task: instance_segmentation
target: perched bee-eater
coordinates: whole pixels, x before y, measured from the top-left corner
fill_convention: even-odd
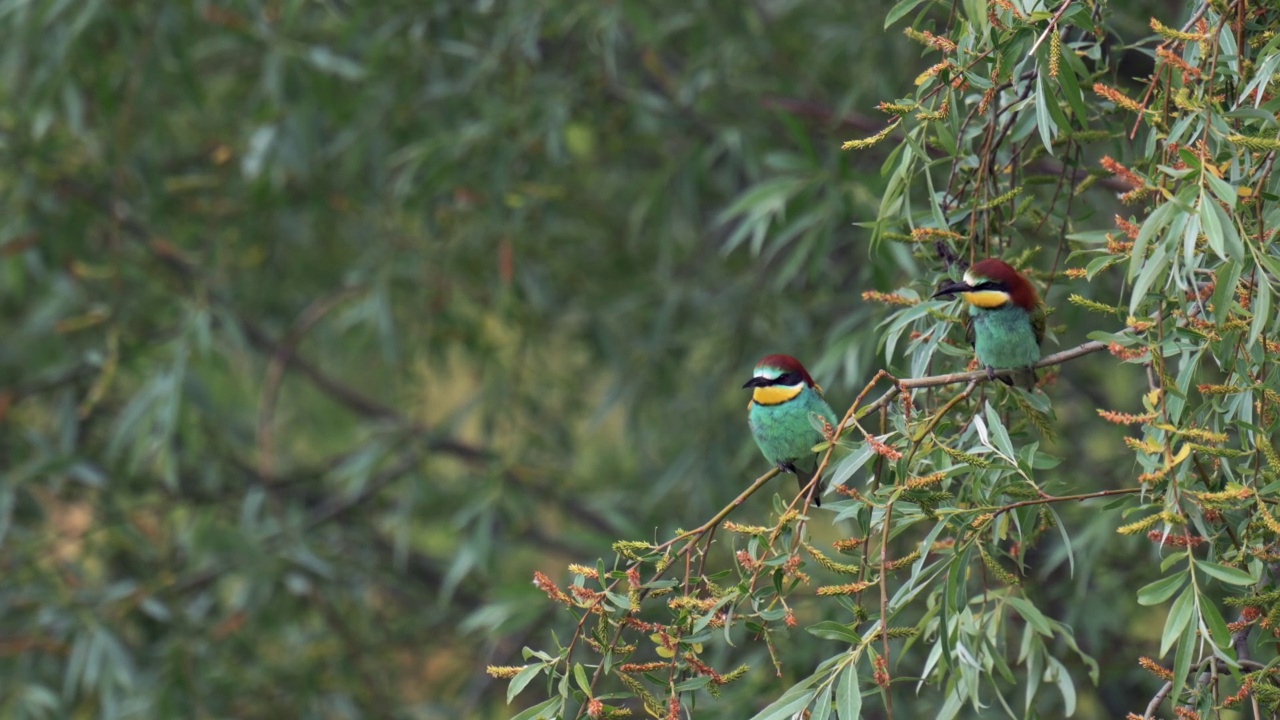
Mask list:
[[[1027,374],[1018,373],[1025,379],[1028,388],[1034,386],[1036,376],[1032,368],[1041,358],[1040,346],[1045,330],[1046,314],[1033,284],[1006,262],[995,257],[975,262],[964,275],[963,281],[944,283],[932,297],[958,295],[969,304],[970,315],[967,325],[967,339],[974,346],[979,363],[985,367],[990,379],[995,379],[995,370],[1027,368]],[[1012,387],[1013,380],[1002,376],[1001,380]]]
[[[782,470],[795,474],[803,491],[817,468],[818,455],[812,449],[824,440],[824,436],[810,420],[811,416],[822,418],[834,428],[839,424],[835,414],[803,365],[792,356],[777,354],[767,356],[756,365],[753,377],[742,386],[753,389],[748,418],[753,437],[766,459]],[[821,486],[812,491],[813,505],[820,506]]]

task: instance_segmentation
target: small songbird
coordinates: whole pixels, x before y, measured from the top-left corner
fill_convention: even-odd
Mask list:
[[[974,346],[979,363],[984,366],[990,379],[995,379],[995,370],[1027,368],[1027,373],[1019,373],[1028,388],[1033,387],[1036,379],[1033,367],[1041,358],[1040,344],[1044,336],[1046,321],[1045,310],[1032,283],[1006,262],[995,257],[975,262],[964,275],[963,282],[945,282],[932,297],[958,295],[970,305],[970,316],[967,325],[967,339]],[[1002,375],[1001,380],[1011,386],[1015,383]]]
[[[817,468],[818,456],[812,449],[824,440],[823,433],[814,427],[811,417],[823,418],[833,429],[839,424],[834,412],[803,365],[792,356],[776,354],[763,358],[755,368],[753,377],[742,386],[753,389],[748,418],[753,437],[766,459],[782,470],[795,474],[803,491]],[[821,487],[815,487],[812,496],[814,506],[820,506]]]

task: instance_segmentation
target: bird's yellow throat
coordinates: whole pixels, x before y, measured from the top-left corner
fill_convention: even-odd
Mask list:
[[[793,399],[800,394],[804,386],[802,383],[794,386],[768,386],[755,388],[752,397],[754,402],[761,405],[776,405]]]
[[[1003,291],[997,290],[981,290],[983,291],[967,292],[961,293],[962,298],[972,305],[980,308],[989,309],[999,308],[1009,302],[1011,298],[1009,294]]]

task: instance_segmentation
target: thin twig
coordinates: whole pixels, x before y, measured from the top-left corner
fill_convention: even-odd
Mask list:
[[[1054,29],[1061,18],[1072,4],[1073,0],[1065,0],[1065,1],[1050,21],[1049,24],[1037,39],[1028,53],[1028,57],[1032,57],[1038,48]]]

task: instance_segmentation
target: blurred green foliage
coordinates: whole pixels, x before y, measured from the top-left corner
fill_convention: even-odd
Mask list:
[[[485,665],[519,665],[522,646],[548,647],[571,636],[574,622],[528,582],[537,568],[564,583],[567,562],[594,562],[618,538],[658,539],[703,522],[765,469],[746,433],[742,384],[759,355],[784,351],[803,358],[840,410],[880,367],[910,374],[905,338],[887,359],[880,341],[894,308],[862,301],[863,290],[925,292],[942,271],[937,259],[896,242],[872,243],[892,144],[843,155],[839,143],[882,128],[875,103],[903,95],[934,59],[861,3],[821,1],[364,3],[273,1],[0,3],[0,477],[0,710],[7,717],[502,718],[533,702],[531,690],[508,707],[503,685],[483,673]],[[1160,551],[1144,539],[1116,536],[1119,513],[1061,507],[1075,555],[1074,574],[1064,571],[1065,549],[1051,535],[1028,563],[1023,592],[1102,665],[1098,686],[1059,635],[1052,650],[1075,680],[1080,716],[1118,715],[1141,706],[1159,686],[1135,661],[1159,651],[1163,614],[1135,604],[1135,589],[1159,576]],[[1134,485],[1142,469],[1094,408],[1141,412],[1145,373],[1099,354],[1067,366],[1051,393],[1059,430],[1053,452],[1071,459],[1050,480],[1079,492]],[[752,668],[699,716],[747,717],[783,693],[765,647],[709,648],[715,668]],[[786,681],[810,675],[827,642],[799,630],[774,638]],[[1069,304],[1054,286],[1061,348],[1119,324]],[[1153,11],[1175,26],[1185,9],[1136,3],[1110,8],[1109,23],[1137,41]],[[1075,230],[1112,229],[1113,191],[1098,185],[1071,213]],[[1047,271],[1059,236],[1057,222],[1019,236],[1012,253],[1043,245],[1033,263]],[[1070,290],[1116,304],[1125,280],[1116,270]],[[761,523],[789,480],[746,502],[733,517]],[[897,709],[926,717],[944,699],[902,690]],[[1118,137],[1093,144],[1091,152],[1145,156]],[[923,26],[942,33],[949,7],[931,3]],[[802,624],[824,620],[824,605],[799,603]],[[839,537],[820,517],[810,532]]]

